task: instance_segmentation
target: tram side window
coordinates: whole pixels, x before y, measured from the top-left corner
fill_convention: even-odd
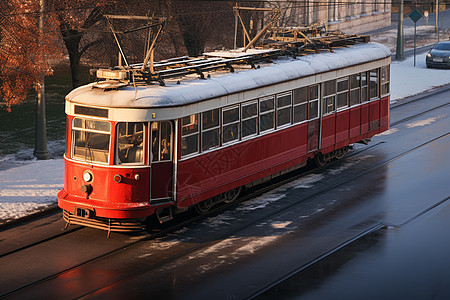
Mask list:
[[[220,130],[219,123],[219,109],[214,109],[202,113],[202,151],[206,151],[210,149],[215,148],[219,146],[219,128]]]
[[[257,124],[258,114],[257,105],[257,101],[252,101],[254,102],[250,102],[242,104],[242,138],[253,136],[257,134]]]
[[[171,122],[165,121],[161,122],[153,122],[151,127],[152,131],[152,161],[162,161],[171,160],[172,156],[172,126]]]
[[[291,119],[292,101],[291,93],[287,93],[289,94],[283,94],[277,95],[277,127],[283,126],[291,123]]]
[[[378,69],[372,69],[374,70],[370,70],[370,81],[369,90],[370,98],[371,100],[379,97],[379,86]]]
[[[303,87],[294,90],[294,123],[296,123],[304,121],[307,119],[307,87]]]
[[[223,144],[234,141],[239,139],[239,106],[233,106],[235,107],[228,108],[224,108],[222,112],[223,114],[223,130],[222,139]]]
[[[118,163],[144,163],[143,147],[144,141],[144,136],[143,132],[144,126],[142,122],[120,122],[117,126],[117,153]]]
[[[336,80],[331,80],[324,83],[324,87],[323,108],[323,115],[331,113],[335,111],[336,84]]]
[[[199,129],[198,124],[199,118],[199,114],[192,114],[194,115],[187,116],[182,118],[182,126],[181,151],[182,157],[193,153],[197,153],[199,150]]]
[[[337,82],[337,96],[336,105],[337,109],[341,109],[347,107],[349,102],[348,99],[349,84],[349,80],[348,77],[344,77],[346,78],[340,78]]]
[[[355,74],[350,76],[350,106],[356,105],[360,103],[360,93],[361,87],[360,89],[361,79],[361,75],[359,74]]]
[[[381,69],[381,95],[384,95],[382,96],[389,94],[390,90],[389,92],[390,73],[389,65],[387,66],[383,66]]]
[[[368,101],[368,79],[367,72],[362,72],[361,75],[361,102],[365,102]]]
[[[92,161],[104,163],[108,163],[109,154],[110,136],[111,126],[109,122],[80,118],[74,118],[72,126],[72,157],[78,159],[86,161]]]
[[[308,112],[308,116],[309,120],[316,119],[319,115],[319,85],[312,85],[314,86],[309,86],[309,95]]]
[[[274,128],[274,99],[272,96],[271,98],[261,99],[260,102],[260,132],[266,131]]]

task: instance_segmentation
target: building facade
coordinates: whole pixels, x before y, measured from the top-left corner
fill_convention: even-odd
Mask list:
[[[298,26],[323,25],[329,30],[339,30],[347,34],[362,33],[391,25],[391,2],[386,0],[299,0],[297,1],[271,1],[271,4],[279,7],[282,12],[280,23],[284,26]]]

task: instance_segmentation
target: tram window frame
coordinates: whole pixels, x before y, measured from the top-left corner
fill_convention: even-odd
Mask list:
[[[199,124],[200,114],[191,114],[193,115],[186,116],[181,118],[181,156],[184,157],[198,153],[199,153]],[[189,149],[190,146],[193,149]]]
[[[381,67],[381,96],[384,96],[389,95],[390,91],[390,66],[388,65]]]
[[[292,109],[292,93],[290,92],[286,92],[288,93],[283,93],[277,94],[276,101],[276,107],[277,105],[276,112],[277,110],[276,116],[276,120],[277,128],[280,128],[288,126],[292,123],[291,119]]]
[[[350,96],[349,103],[350,107],[361,103],[361,75],[362,74],[358,73],[349,76],[350,90]]]
[[[306,86],[304,87],[298,88],[293,91],[294,98],[293,105],[293,122],[294,124],[302,122],[308,120],[308,87]]]
[[[66,118],[65,141],[65,154],[68,158],[69,157],[70,149],[69,138],[71,135],[70,128],[70,119],[68,115]]]
[[[156,121],[151,123],[150,135],[151,137],[151,154],[152,152],[151,161],[152,163],[157,162],[171,161],[173,156],[173,126],[172,122],[168,121]],[[168,124],[169,128],[164,131],[162,127]],[[155,131],[157,136],[155,138]],[[154,127],[159,126],[156,128]]]
[[[144,154],[146,141],[144,132],[146,127],[144,122],[118,122],[116,125],[116,154],[115,160],[117,165],[129,164],[136,165],[144,165]],[[142,126],[139,131],[138,125]],[[136,158],[133,160],[132,158]]]
[[[241,109],[242,128],[241,132],[242,136],[242,139],[246,139],[257,135],[258,133],[258,102],[259,101],[255,100],[254,101],[250,101],[242,104]],[[254,133],[253,130],[248,133],[247,134],[247,129],[253,129],[254,127]],[[250,106],[255,107],[255,109],[250,108]],[[254,126],[246,126],[250,124]],[[248,109],[246,108],[249,107]]]
[[[320,84],[315,84],[317,85],[312,85],[308,87],[308,120],[312,120],[320,117],[319,114],[319,110],[320,90]]]
[[[240,108],[238,104],[234,106],[228,107],[222,109],[222,144],[224,145],[232,143],[239,140],[240,132]],[[235,116],[231,115],[235,113]]]
[[[74,117],[72,120],[71,145],[71,158],[77,160],[87,161],[105,164],[108,164],[110,159],[111,145],[111,129],[112,127],[110,122],[105,120],[98,120],[80,117]],[[96,143],[96,146],[104,146],[101,148],[95,148],[91,146],[85,146],[91,140]],[[76,142],[85,140],[85,144],[82,146]],[[99,144],[99,143],[103,139],[103,143]],[[89,133],[90,137],[86,138]],[[84,148],[84,156],[82,154]],[[82,139],[78,138],[84,136]],[[89,156],[87,155],[89,150]]]
[[[201,148],[202,152],[204,152],[220,147],[220,112],[219,107],[215,109],[209,110],[201,113],[202,125],[201,132],[202,130],[201,137],[201,143],[202,147]]]
[[[380,90],[379,69],[373,69],[369,71],[369,98],[371,101],[374,100],[378,99],[380,95]]]
[[[349,77],[342,77],[344,78],[339,78],[336,83],[337,87],[336,88],[336,110],[342,110],[349,107],[349,101],[348,97],[349,93]]]
[[[332,79],[334,80],[330,80],[323,83],[323,90],[322,115],[328,115],[334,113],[336,110],[336,79]]]
[[[369,87],[368,72],[361,72],[361,103],[363,103],[369,101]]]
[[[274,96],[270,96],[270,97],[263,98],[259,100],[259,132],[261,133],[269,131],[274,129],[275,127],[275,100]],[[269,121],[271,116],[272,126],[270,127],[265,127],[266,123],[264,122]],[[270,103],[271,101],[272,105],[270,105],[263,109],[263,104]]]

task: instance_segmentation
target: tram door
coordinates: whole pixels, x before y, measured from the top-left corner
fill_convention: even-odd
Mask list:
[[[320,109],[319,92],[319,85],[313,85],[309,86],[308,95],[309,100],[308,103],[308,128],[307,147],[307,151],[310,152],[319,149],[321,121],[319,110]]]
[[[151,192],[151,196],[150,203],[166,202],[172,199],[173,173],[173,155],[174,157],[173,148],[173,124],[169,121],[163,121],[159,122],[151,122],[151,129],[151,184],[150,188]]]

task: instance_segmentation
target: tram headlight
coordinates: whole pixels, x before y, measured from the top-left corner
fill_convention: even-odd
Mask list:
[[[83,178],[85,182],[91,182],[93,179],[93,174],[89,171],[85,171],[83,174]]]

